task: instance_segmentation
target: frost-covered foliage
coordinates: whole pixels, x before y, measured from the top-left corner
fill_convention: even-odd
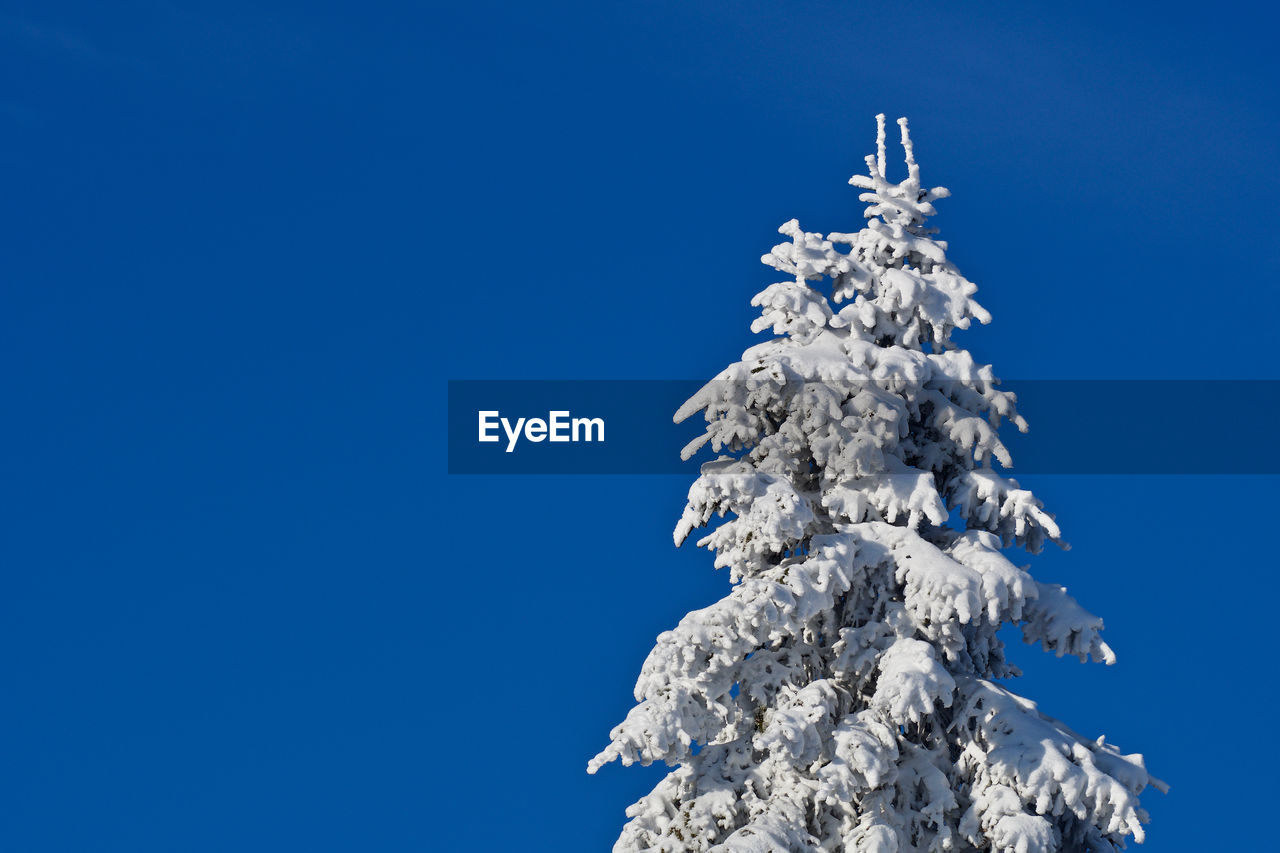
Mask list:
[[[905,120],[899,120],[908,176],[897,184],[886,179],[884,119],[879,116],[878,153],[867,158],[869,176],[854,176],[869,222],[858,233],[811,233],[792,220],[778,229],[787,239],[761,260],[792,278],[769,286],[752,300],[763,312],[752,328],[781,336],[754,347],[679,409],[677,422],[702,412],[708,428],[684,450],[687,458],[708,442],[721,457],[703,466],[675,532],[676,544],[717,517],[725,519],[699,540],[732,575],[731,593],[659,636],[636,685],[637,704],[590,765],[663,761],[676,768],[647,796],[631,807],[616,851],[1111,851],[1144,834],[1137,794],[1153,784],[1140,757],[1078,735],[994,681],[1014,675],[996,631],[1010,623],[1051,652],[1111,663],[1115,657],[1099,635],[1102,625],[1059,585],[1041,583],[1003,556],[1002,548],[1016,544],[1035,552],[1061,532],[1033,495],[991,468],[993,460],[1011,464],[997,431],[1003,420],[1027,428],[991,370],[951,343],[951,331],[990,319],[925,222],[947,190],[922,186]]]

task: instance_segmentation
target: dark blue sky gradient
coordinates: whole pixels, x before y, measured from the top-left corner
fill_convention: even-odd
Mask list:
[[[0,124],[4,484],[0,634],[7,690],[0,706],[0,848],[17,851],[434,850],[603,850],[613,841],[625,807],[658,780],[659,768],[583,770],[631,704],[630,688],[655,635],[726,590],[708,555],[670,545],[688,477],[446,476],[446,378],[693,378],[713,375],[751,343],[749,297],[774,278],[757,260],[791,216],[811,230],[857,230],[863,209],[846,180],[874,145],[874,113],[911,116],[925,182],[951,187],[936,223],[996,322],[958,339],[1013,378],[1274,378],[1280,252],[1274,224],[1280,115],[1274,13],[1263,4],[569,3],[63,3],[7,2],[0,12]],[[1019,647],[1023,692],[1080,731],[1142,752],[1173,793],[1148,795],[1151,851],[1258,850],[1259,808],[1280,752],[1273,737],[1274,477],[1104,477],[1028,476],[1075,547],[1029,561],[1106,618],[1117,666],[1084,666]],[[1150,419],[1238,418],[1240,439],[1222,452],[1272,453],[1275,425],[1173,399]]]

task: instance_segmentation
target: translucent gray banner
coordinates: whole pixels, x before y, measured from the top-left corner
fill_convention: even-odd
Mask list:
[[[1018,412],[1031,426],[1025,435],[1006,422],[999,433],[1012,458],[1012,474],[1280,474],[1276,424],[1280,422],[1280,380],[1005,380],[998,389],[1016,394]],[[683,462],[680,450],[703,431],[707,422],[699,412],[680,425],[673,422],[674,413],[707,382],[692,380],[453,380],[448,383],[448,471],[452,474],[694,474],[700,462],[717,456],[707,447]],[[905,397],[938,388],[935,382],[918,389],[903,382],[889,391]],[[850,383],[838,393],[857,393],[859,383]],[[942,390],[954,396],[966,391],[953,386]],[[795,393],[796,388],[779,389],[777,393]],[[880,389],[882,382],[865,384]]]

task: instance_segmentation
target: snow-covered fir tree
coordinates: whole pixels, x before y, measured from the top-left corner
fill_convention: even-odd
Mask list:
[[[996,633],[1006,624],[1019,625],[1024,639],[1057,654],[1111,663],[1115,656],[1099,634],[1103,624],[1057,585],[1039,582],[1001,552],[1014,545],[1036,552],[1047,541],[1061,544],[1059,528],[1033,495],[991,467],[1012,464],[997,432],[1002,420],[1027,429],[993,372],[951,341],[951,331],[990,319],[925,222],[947,190],[922,186],[905,118],[899,120],[907,177],[896,184],[886,177],[884,117],[879,116],[877,153],[866,158],[869,174],[854,176],[869,223],[857,233],[811,233],[792,220],[778,229],[787,239],[761,260],[790,277],[759,292],[754,332],[771,328],[778,338],[753,347],[679,409],[677,422],[702,411],[708,428],[683,451],[686,459],[707,442],[720,457],[703,465],[675,531],[676,544],[717,517],[725,519],[700,541],[731,574],[730,594],[659,636],[635,686],[636,705],[588,767],[661,761],[676,767],[652,792],[630,808],[616,851],[1112,851],[1144,835],[1138,793],[1161,782],[1148,775],[1142,757],[1081,736],[998,682],[1016,674]]]

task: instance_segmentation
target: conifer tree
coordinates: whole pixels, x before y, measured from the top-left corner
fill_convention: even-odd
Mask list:
[[[905,119],[898,120],[908,175],[896,184],[886,178],[884,116],[878,116],[877,154],[866,157],[869,174],[852,177],[866,207],[867,226],[855,233],[806,233],[794,219],[778,229],[787,238],[761,260],[790,278],[766,287],[752,302],[763,311],[751,328],[780,336],[750,349],[678,410],[677,423],[701,411],[708,428],[683,451],[686,459],[708,442],[718,458],[703,465],[673,536],[677,544],[715,517],[726,518],[699,541],[732,576],[730,594],[660,635],[638,678],[635,706],[588,768],[591,773],[612,760],[676,766],[652,792],[630,808],[616,851],[1112,851],[1144,836],[1138,794],[1153,784],[1141,757],[1081,736],[998,682],[1017,675],[996,632],[1008,623],[1050,652],[1108,663],[1115,658],[1099,634],[1103,624],[1057,585],[1038,581],[1001,552],[1015,544],[1037,553],[1046,541],[1062,544],[1059,528],[1034,495],[992,468],[1013,464],[997,432],[1002,420],[1026,430],[1011,393],[1000,390],[994,371],[951,342],[952,331],[991,320],[926,223],[947,189],[923,187]]]

